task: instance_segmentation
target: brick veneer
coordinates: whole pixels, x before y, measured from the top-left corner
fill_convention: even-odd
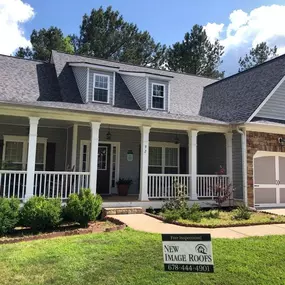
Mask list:
[[[253,158],[254,154],[258,151],[265,151],[280,152],[285,151],[285,147],[283,151],[282,148],[278,142],[278,138],[283,136],[285,135],[257,132],[248,132],[246,133],[247,137],[247,179],[248,201],[248,205],[250,206],[254,206],[253,203]]]

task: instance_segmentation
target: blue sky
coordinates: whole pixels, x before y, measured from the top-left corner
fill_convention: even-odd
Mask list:
[[[78,33],[83,14],[90,13],[92,8],[106,7],[110,5],[115,9],[119,10],[126,20],[137,24],[140,29],[149,31],[156,41],[169,45],[182,40],[184,34],[196,23],[208,27],[207,31],[211,37],[220,39],[226,47],[226,53],[223,59],[224,63],[221,68],[226,69],[227,75],[237,71],[237,61],[239,56],[243,54],[254,44],[258,41],[265,40],[272,44],[278,44],[285,48],[285,32],[279,31],[278,23],[284,28],[285,12],[285,1],[273,0],[217,0],[213,1],[207,0],[194,1],[188,0],[146,0],[140,1],[136,0],[117,0],[109,1],[85,0],[79,1],[69,0],[0,0],[0,52],[5,53],[2,34],[7,37],[11,44],[7,49],[10,54],[17,45],[27,43],[32,29],[47,28],[52,25],[61,28],[65,34]],[[12,15],[21,33],[18,43],[9,30],[9,22],[4,23],[7,27],[1,35],[1,24],[5,19],[1,21],[1,9],[9,15],[9,11],[13,9]],[[262,26],[264,22],[268,23],[267,27]],[[278,11],[278,17],[275,16]]]

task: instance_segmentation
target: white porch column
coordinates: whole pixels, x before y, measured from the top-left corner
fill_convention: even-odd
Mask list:
[[[190,196],[191,200],[198,200],[197,195],[197,139],[198,131],[196,130],[189,130],[188,133],[189,144],[188,145],[189,150],[188,151],[189,156],[188,160],[189,166],[189,174],[191,174],[191,183]]]
[[[73,166],[75,171],[76,171],[76,165],[77,149],[77,145],[78,129],[78,124],[74,124],[73,126],[73,130],[72,147],[72,154],[71,169],[73,169]]]
[[[139,200],[142,201],[148,201],[148,170],[149,150],[149,137],[150,127],[148,126],[143,126],[140,128],[141,134],[141,151],[140,172],[140,187]]]
[[[233,134],[231,133],[225,133],[226,143],[226,173],[229,177],[229,183],[232,184],[233,170],[232,152],[232,142]]]
[[[26,189],[25,200],[26,200],[33,196],[34,183],[35,169],[36,156],[37,138],[37,134],[39,118],[35,117],[30,117],[29,120],[30,127],[29,128],[29,142],[28,149],[27,168],[27,172]]]
[[[98,153],[99,137],[100,123],[98,122],[91,122],[91,145],[90,164],[90,188],[93,194],[96,194],[97,186],[97,175],[98,157]]]

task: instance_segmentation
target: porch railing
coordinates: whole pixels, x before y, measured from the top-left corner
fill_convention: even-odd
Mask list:
[[[200,198],[208,198],[213,199],[217,196],[217,192],[216,191],[218,187],[222,189],[221,194],[222,195],[224,194],[222,190],[227,188],[229,184],[229,176],[225,175],[197,175],[197,197]]]
[[[169,199],[174,198],[176,197],[179,190],[184,192],[186,196],[189,196],[190,190],[191,179],[191,175],[187,174],[148,174],[148,197],[151,199]]]
[[[81,188],[89,188],[90,173],[86,172],[56,172],[52,171],[50,172],[44,171],[35,171],[34,188],[34,196],[44,196],[50,198],[56,198],[67,199],[70,194],[75,193],[79,193]]]
[[[25,197],[26,187],[26,181],[27,173],[26,171],[6,170],[0,170],[0,197],[6,197],[8,198],[13,197],[17,198],[22,199]]]

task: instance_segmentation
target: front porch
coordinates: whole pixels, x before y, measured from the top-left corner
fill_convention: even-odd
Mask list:
[[[127,126],[94,122],[86,124],[69,121],[59,121],[35,118],[22,118],[6,116],[1,116],[0,135],[0,150],[2,157],[0,176],[0,197],[16,197],[24,201],[32,196],[59,197],[64,203],[71,193],[78,193],[81,188],[90,188],[93,193],[99,193],[103,198],[105,207],[134,206],[159,208],[165,200],[173,198],[177,195],[177,185],[182,186],[191,203],[195,201],[208,206],[212,203],[216,194],[214,190],[216,184],[227,185],[232,183],[232,133],[222,131],[217,132],[218,128],[198,129],[178,129],[165,129],[147,126]],[[132,179],[132,183],[128,196],[118,196],[116,182],[120,177]],[[217,175],[220,165],[226,169],[225,175]]]

